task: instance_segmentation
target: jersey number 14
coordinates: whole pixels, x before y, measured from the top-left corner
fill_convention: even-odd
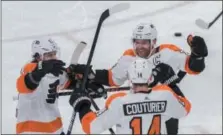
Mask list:
[[[160,134],[161,123],[161,119],[160,115],[154,115],[152,121],[152,122],[147,133],[148,134],[156,134],[156,135]],[[143,134],[142,133],[142,117],[134,117],[130,122],[130,127],[132,130],[132,134],[139,135]]]

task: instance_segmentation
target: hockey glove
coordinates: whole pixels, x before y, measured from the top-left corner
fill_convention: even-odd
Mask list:
[[[103,85],[96,83],[92,81],[89,81],[89,83],[88,81],[86,86],[89,96],[91,96],[94,100],[95,98],[99,98],[103,97],[105,100],[107,97],[107,93],[104,88]]]
[[[66,70],[69,77],[73,79],[73,78],[77,78],[82,79],[84,75],[84,73],[87,67],[85,64],[72,64],[66,69],[68,70]],[[92,66],[90,66],[90,70],[89,75],[88,74],[89,79],[93,79],[95,74],[94,73],[92,69]]]
[[[66,69],[62,67],[66,65],[65,64],[63,61],[59,60],[49,60],[45,61],[42,61],[38,62],[38,66],[37,67],[31,74],[32,78],[37,82],[39,82],[43,76],[44,77],[46,74],[50,73],[54,75],[55,76],[59,76],[59,74],[62,74],[64,69]]]
[[[72,107],[73,107],[76,112],[79,112],[82,107],[83,109],[83,106],[89,108],[90,108],[91,104],[91,100],[90,99],[84,90],[83,90],[79,88],[77,88],[77,89],[73,91],[70,97],[69,102]]]
[[[207,46],[203,38],[199,36],[194,36],[194,37],[191,35],[190,34],[187,38],[187,41],[191,48],[191,56],[194,57],[207,57],[208,55],[208,51]]]
[[[176,83],[178,78],[174,71],[173,71],[172,67],[167,64],[162,63],[158,64],[153,70],[152,68],[152,75],[154,79],[154,80],[150,86],[151,87],[155,85],[159,82],[163,84],[174,84]]]

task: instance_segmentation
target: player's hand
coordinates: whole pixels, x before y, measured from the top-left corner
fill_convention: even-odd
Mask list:
[[[89,107],[89,109],[91,105],[91,101],[90,99],[84,90],[80,89],[81,88],[76,88],[72,93],[69,100],[70,105],[73,107],[76,112],[79,112],[82,107]]]
[[[107,93],[104,88],[103,85],[97,83],[91,80],[87,82],[86,86],[87,92],[88,90],[88,95],[92,97],[93,99],[97,98],[101,98],[102,97],[106,99],[107,97]]]
[[[167,81],[169,85],[170,81],[169,83],[170,78],[172,80],[173,77],[176,77],[176,75],[174,71],[171,66],[170,66],[167,64],[162,63],[158,64],[153,70],[152,68],[152,74],[154,78],[154,81],[159,82],[163,84],[167,84]],[[175,78],[174,82],[176,80]],[[173,83],[172,81],[171,83]]]
[[[63,74],[63,70],[64,70],[66,69],[62,66],[65,66],[65,63],[63,61],[59,60],[45,60],[47,61],[42,61],[38,62],[38,65],[37,70],[44,75],[48,73],[50,73],[54,75],[55,76],[59,76],[59,74]]]
[[[66,70],[69,77],[73,79],[73,78],[82,79],[84,75],[84,73],[87,67],[87,65],[83,64],[72,64],[66,69],[68,70]],[[92,66],[90,66],[90,71],[88,76],[90,80],[91,79],[94,78],[94,74],[95,75],[92,69]]]
[[[191,55],[195,57],[204,57],[208,56],[208,51],[207,46],[203,38],[199,36],[194,36],[194,37],[191,35],[190,34],[187,38],[187,41],[189,45],[191,48]]]

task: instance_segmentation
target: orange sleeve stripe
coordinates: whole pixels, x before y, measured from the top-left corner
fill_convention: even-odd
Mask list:
[[[61,127],[62,129],[62,121],[60,117],[59,117],[54,120],[50,122],[45,122],[31,121],[27,121],[19,123],[16,126],[16,134],[19,134],[25,132],[32,132],[49,133],[53,133],[60,129]]]
[[[109,85],[112,86],[119,86],[115,84],[112,78],[113,75],[111,69],[109,69],[108,72],[108,77]]]
[[[17,89],[17,90],[20,94],[21,93],[25,94],[32,93],[33,90],[31,90],[28,88],[27,87],[25,83],[25,78],[24,80],[25,76],[26,75],[21,75],[17,80],[17,85],[16,83]]]
[[[185,69],[185,70],[188,74],[195,75],[199,74],[201,72],[196,72],[192,71],[189,67],[189,62],[190,56],[187,56],[186,60]]]
[[[153,86],[152,91],[162,91],[160,90],[165,91],[169,91],[173,93],[173,94],[177,99],[178,100],[184,103],[184,107],[187,112],[187,114],[190,112],[191,108],[191,103],[185,98],[187,97],[182,97],[177,95],[171,88],[166,85],[158,85],[154,87]]]
[[[117,98],[122,97],[126,95],[126,93],[122,92],[118,93],[116,93],[111,95],[106,101],[105,106],[106,108],[110,108],[109,107],[113,100],[115,100]]]
[[[81,120],[82,128],[83,130],[86,134],[90,134],[91,133],[90,128],[91,123],[95,118],[96,120],[96,113],[92,112],[87,113],[86,116],[85,114]]]
[[[136,56],[136,55],[133,49],[130,49],[126,50],[123,54],[123,56]]]
[[[32,93],[33,90],[28,89],[25,83],[25,79],[24,79],[26,74],[33,71],[37,66],[37,63],[30,63],[26,65],[25,65],[21,72],[21,74],[19,78],[17,79],[16,88],[17,86],[17,91],[20,93]]]
[[[171,44],[163,44],[159,46],[159,51],[160,51],[167,48],[173,51],[180,51],[181,49],[175,45]]]

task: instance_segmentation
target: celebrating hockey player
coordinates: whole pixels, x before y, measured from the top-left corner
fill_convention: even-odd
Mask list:
[[[193,36],[189,35],[187,41],[191,49],[190,55],[185,52],[175,45],[171,44],[162,44],[156,47],[157,37],[157,31],[154,25],[150,23],[145,24],[141,23],[134,29],[133,34],[132,40],[133,44],[133,49],[126,50],[116,64],[111,68],[106,70],[106,69],[92,71],[89,77],[96,82],[109,86],[119,86],[123,84],[128,79],[127,74],[127,70],[132,61],[139,57],[148,59],[151,64],[152,68],[153,68],[161,63],[165,63],[172,67],[174,71],[178,75],[178,79],[168,85],[173,91],[179,95],[184,96],[177,84],[182,80],[186,73],[196,75],[202,72],[205,68],[205,57],[207,57],[208,53],[207,47],[205,42],[203,38],[199,36]],[[168,130],[168,134],[178,134],[178,119],[170,119],[167,124]],[[82,65],[72,65],[73,69],[78,68],[83,70],[82,72],[78,71],[83,74],[86,66]],[[159,67],[165,68],[165,65],[160,65]],[[164,84],[163,80],[160,80],[159,83]]]
[[[84,132],[88,134],[99,134],[116,125],[116,134],[167,134],[166,122],[171,118],[180,118],[186,116],[190,112],[191,104],[186,98],[179,95],[174,92],[169,86],[165,85],[157,85],[151,82],[157,81],[161,79],[167,81],[169,78],[161,78],[156,75],[163,75],[166,77],[173,77],[175,74],[172,68],[164,63],[159,65],[165,65],[166,69],[160,69],[160,67],[157,67],[151,70],[151,64],[145,59],[135,59],[130,65],[130,67],[127,72],[127,75],[131,82],[132,86],[130,93],[125,93],[123,92],[117,93],[108,98],[106,102],[106,108],[96,113],[90,110],[91,105],[91,101],[87,94],[81,90],[77,90],[73,92],[70,98],[70,103],[79,114],[81,124]],[[151,89],[148,89],[151,83],[155,86]]]
[[[76,79],[72,73],[69,73],[70,67],[64,69],[65,63],[59,59],[60,51],[58,45],[52,39],[42,38],[44,39],[35,40],[32,44],[32,54],[33,60],[25,65],[21,70],[21,74],[17,80],[17,91],[19,92],[19,96],[17,108],[17,116],[16,133],[19,134],[63,134],[63,130],[61,116],[58,107],[58,102],[56,92],[63,89],[73,89],[76,85]],[[98,87],[92,83],[88,83],[87,86],[94,90],[94,86]],[[96,97],[92,91],[92,97]]]

